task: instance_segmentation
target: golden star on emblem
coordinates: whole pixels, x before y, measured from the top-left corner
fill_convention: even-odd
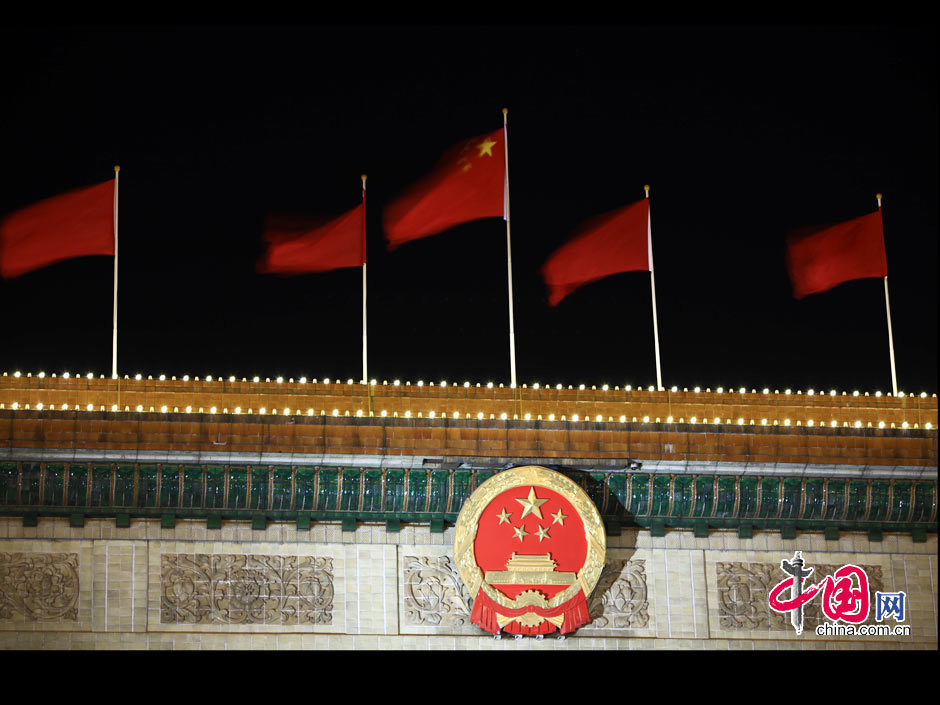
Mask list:
[[[535,496],[534,487],[531,487],[528,497],[525,499],[516,498],[516,501],[523,505],[524,509],[521,519],[523,519],[530,513],[534,515],[541,520],[543,518],[539,507],[549,500],[547,499],[539,499]]]
[[[551,538],[548,533],[548,527],[539,526],[537,533],[540,543],[544,540],[542,539]]]
[[[562,514],[562,510],[560,508],[556,513],[551,515],[554,519],[553,524],[558,523],[564,526],[564,520],[568,517]]]
[[[525,531],[523,526],[518,527],[513,527],[515,534],[514,538],[518,538],[521,542],[524,537],[529,534]]]
[[[499,524],[505,523],[509,523],[509,518],[511,517],[511,513],[506,512],[505,508],[503,508],[502,512],[496,516],[499,520]]]
[[[478,157],[481,157],[485,154],[492,157],[492,147],[496,145],[498,142],[487,139],[485,139],[476,146],[480,149]]]

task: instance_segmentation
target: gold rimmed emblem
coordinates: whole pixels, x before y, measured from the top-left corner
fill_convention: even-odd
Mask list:
[[[555,471],[539,466],[523,466],[503,471],[483,482],[467,500],[459,513],[455,529],[454,550],[455,563],[461,578],[472,595],[482,590],[486,596],[504,608],[513,609],[534,605],[543,608],[554,608],[570,600],[581,590],[588,597],[598,582],[605,560],[606,538],[600,514],[588,495],[574,481]],[[520,487],[530,487],[528,498],[519,501],[526,513],[536,514],[542,501],[538,496],[538,488],[543,487],[559,494],[571,504],[582,520],[587,546],[584,564],[576,573],[557,571],[550,553],[534,555],[517,555],[514,551],[504,571],[483,571],[477,561],[474,546],[481,516],[491,501],[505,492]],[[494,588],[493,584],[528,584],[565,585],[564,589],[549,599],[540,596],[536,604],[533,591],[524,592],[513,599]]]

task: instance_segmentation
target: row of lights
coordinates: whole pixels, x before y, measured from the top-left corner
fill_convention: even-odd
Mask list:
[[[569,419],[573,422],[604,422],[603,415],[598,415],[593,419],[588,415],[582,419],[577,413]],[[648,415],[641,418],[632,417],[632,422],[654,423],[662,423],[661,417],[656,417],[654,422]],[[750,419],[748,423],[742,417],[737,419],[737,425],[756,425],[755,419]],[[778,420],[769,421],[763,417],[759,425],[780,425]],[[689,424],[708,423],[708,419],[700,420],[696,417],[690,417]],[[851,425],[855,428],[863,428],[863,422],[858,420]],[[810,418],[805,425],[812,428],[818,423]],[[531,421],[533,416],[529,413],[525,413],[521,420]],[[483,411],[476,414],[478,421],[487,418]],[[427,418],[434,419],[438,417],[436,411],[430,411]],[[829,426],[834,428],[839,426],[839,422],[831,419]],[[169,413],[169,407],[165,405],[158,410],[162,413]],[[412,418],[412,412],[408,410],[403,413],[403,418]],[[508,420],[508,414],[504,412],[499,415],[499,420]],[[912,426],[905,420],[900,427],[906,430]],[[284,408],[281,415],[291,415],[291,408]],[[548,414],[547,421],[556,421],[556,414]],[[257,413],[263,415],[268,413],[266,407],[261,407]],[[212,406],[207,413],[214,414],[218,413],[217,407]],[[360,409],[355,412],[355,417],[364,417],[364,412]],[[622,414],[619,418],[619,423],[627,423],[627,417]],[[307,408],[306,416],[313,416],[315,412],[312,408]],[[461,418],[460,412],[454,411],[451,417],[455,419]],[[136,405],[136,412],[144,412],[144,405]],[[379,417],[388,417],[388,412],[384,409],[379,413]],[[668,416],[664,423],[675,423],[674,417]],[[793,422],[787,417],[782,425],[791,426]],[[110,409],[113,413],[119,411],[118,405],[113,404]],[[237,415],[242,413],[241,407],[235,407],[233,413]],[[886,428],[886,423],[882,421],[877,423],[877,428]],[[18,402],[13,402],[11,409],[16,410],[20,409]],[[94,411],[94,404],[88,404],[84,410]],[[187,406],[184,413],[193,413],[193,406]],[[340,416],[339,409],[333,409],[331,416]],[[41,411],[46,407],[40,402],[35,408]],[[722,419],[715,417],[711,423],[720,424]],[[494,421],[497,417],[494,413],[489,413],[489,419]],[[293,415],[303,415],[303,411],[296,409]],[[934,427],[928,422],[923,426],[928,430]],[[68,410],[68,404],[61,404],[61,410]],[[273,415],[277,415],[279,411],[275,408],[269,412]],[[561,415],[559,420],[568,421],[566,415]],[[818,426],[826,427],[825,421],[819,421]],[[849,422],[842,422],[842,427],[850,427]],[[608,415],[607,422],[614,422],[614,418]],[[465,413],[464,418],[471,419],[471,413]],[[519,414],[513,414],[513,420],[519,420]],[[130,406],[124,406],[124,412],[130,411]],[[199,407],[198,413],[204,413],[204,407]],[[538,414],[536,420],[543,420],[542,414]],[[684,417],[680,417],[678,423],[685,423]],[[81,410],[80,405],[74,405],[74,410]],[[105,411],[106,407],[102,404],[98,410]],[[448,415],[444,412],[439,416],[446,419]],[[726,419],[725,424],[732,424],[732,419]],[[396,411],[391,416],[396,418],[400,415]],[[350,412],[346,409],[344,416],[351,416]],[[51,404],[48,409],[55,410],[55,405]],[[174,407],[173,412],[178,413],[180,408]],[[228,409],[224,408],[221,413],[228,414]],[[327,411],[321,410],[320,415],[325,416]],[[802,422],[797,420],[795,426],[801,426]],[[253,414],[253,409],[249,408],[247,414]],[[892,422],[889,427],[896,428],[896,424]],[[912,428],[919,428],[919,424],[915,423]],[[422,413],[418,412],[417,418],[422,418]],[[149,412],[156,411],[151,405]],[[868,422],[867,427],[873,427],[872,423]],[[31,408],[28,403],[24,409]],[[368,416],[375,416],[371,411]],[[0,404],[0,410],[5,406]]]
[[[807,396],[823,395],[827,392],[810,389],[806,391]],[[551,385],[544,386],[537,382],[532,384],[532,389],[537,390],[542,388],[551,389]],[[486,387],[491,390],[495,386],[493,382],[489,382],[485,385],[475,384],[476,388]],[[908,396],[915,397],[914,392],[907,395],[903,391],[899,391],[897,397],[903,397]],[[714,392],[721,395],[726,391],[723,387],[717,387]],[[401,381],[397,379],[392,382],[390,386],[402,386]],[[302,377],[297,381],[301,384],[308,384],[307,377]],[[473,386],[470,381],[465,381],[462,386],[467,389]],[[261,379],[258,375],[252,378],[252,383],[260,383]],[[284,383],[284,377],[276,377],[275,382],[279,384]],[[610,391],[610,386],[606,384],[601,386],[601,391]],[[62,377],[67,380],[71,377],[70,372],[63,372]],[[238,381],[235,376],[230,376],[227,382],[234,383]],[[691,390],[695,393],[702,393],[701,387],[697,386]],[[747,388],[741,387],[737,391],[741,394],[747,394]],[[838,396],[837,391],[833,389],[828,392],[829,396]],[[770,388],[763,388],[761,393],[765,395],[770,394]],[[448,387],[448,381],[440,381],[439,387]],[[555,384],[555,390],[564,390],[563,384]],[[632,385],[624,385],[624,391],[633,391]],[[863,395],[857,390],[852,392],[851,396],[856,397]],[[581,391],[586,390],[586,384],[581,384],[576,388]],[[143,379],[142,374],[135,374],[134,379],[139,381]],[[377,379],[371,379],[369,383],[372,387],[377,385]],[[415,385],[421,387],[425,386],[424,380],[419,380]],[[783,393],[787,395],[792,395],[792,389],[786,388]],[[45,372],[38,372],[37,378],[46,378]],[[210,375],[205,377],[205,382],[212,382],[214,378]],[[671,386],[670,392],[679,392],[678,386]],[[11,376],[18,378],[22,376],[21,372],[17,371]],[[352,385],[356,382],[350,377],[345,384]],[[657,389],[651,385],[646,390],[654,393]],[[190,375],[184,375],[181,381],[190,381]],[[331,384],[330,378],[324,378],[322,384]],[[921,392],[919,396],[924,399],[928,397],[927,392]],[[94,379],[94,374],[90,372],[85,376],[89,379]],[[159,381],[166,381],[166,375],[159,375]],[[882,391],[876,391],[873,396],[882,397]],[[214,379],[219,382],[224,382],[223,377],[219,376]],[[333,380],[334,384],[342,384],[342,380]],[[383,386],[389,386],[389,381],[383,380]],[[319,381],[315,378],[310,381],[316,385]],[[749,393],[758,394],[756,389],[751,389]],[[644,387],[637,387],[635,391],[643,391]],[[705,393],[712,393],[711,388],[706,388]],[[780,394],[780,389],[775,389],[773,394]],[[848,396],[848,392],[842,391],[841,396]],[[294,383],[294,378],[289,378],[288,383]],[[590,390],[597,390],[596,385],[592,385]],[[567,389],[574,390],[573,386],[568,384]],[[688,388],[683,387],[682,392],[689,392]],[[803,395],[802,390],[797,390],[796,394]],[[411,382],[407,381],[404,386],[411,386]],[[435,386],[435,382],[431,381],[428,386]],[[504,384],[500,383],[497,388],[504,388]],[[265,382],[270,383],[271,378],[265,378]],[[248,382],[247,378],[242,378],[241,382]],[[516,388],[516,384],[511,384],[509,388]],[[619,391],[620,387],[615,385],[614,390]],[[729,389],[728,393],[734,393],[735,389]],[[196,376],[193,381],[199,381],[200,377]],[[452,386],[457,387],[459,383],[453,382]],[[148,375],[147,380],[153,380],[152,376]],[[32,373],[27,373],[27,377],[32,377]],[[126,374],[123,379],[131,379]],[[529,388],[524,383],[521,388]],[[871,396],[866,391],[863,396]],[[172,375],[171,380],[175,381],[176,377]],[[100,379],[105,379],[104,375],[100,375]],[[9,376],[5,371],[2,376]],[[937,397],[935,393],[929,396]],[[885,396],[892,396],[889,392]]]

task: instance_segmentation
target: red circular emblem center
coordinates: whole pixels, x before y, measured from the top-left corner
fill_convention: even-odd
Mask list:
[[[565,497],[550,489],[537,485],[525,485],[507,490],[493,499],[481,513],[474,543],[474,555],[487,583],[509,598],[514,599],[524,591],[535,590],[550,599],[572,584],[585,563],[587,555],[587,542],[584,524],[579,514]]]

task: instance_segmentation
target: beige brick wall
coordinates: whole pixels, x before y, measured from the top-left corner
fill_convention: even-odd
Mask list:
[[[787,541],[768,531],[742,541],[735,532],[715,531],[706,540],[680,530],[655,539],[648,531],[628,529],[608,540],[607,565],[599,588],[589,599],[593,622],[567,639],[494,639],[469,623],[469,600],[452,563],[453,529],[432,535],[427,526],[408,526],[398,533],[387,533],[383,525],[360,525],[355,532],[342,532],[339,525],[315,524],[310,531],[297,531],[293,524],[275,524],[256,532],[246,523],[226,522],[221,530],[207,530],[203,521],[179,521],[175,529],[161,529],[158,521],[133,520],[129,529],[116,529],[112,520],[87,520],[84,528],[70,528],[66,519],[40,518],[38,527],[23,527],[20,519],[0,518],[0,552],[32,576],[32,589],[0,572],[0,649],[494,649],[498,650],[657,649],[937,649],[937,536],[931,534],[926,543],[914,543],[909,536],[889,535],[874,544],[863,534],[845,534],[836,542],[811,533]],[[852,563],[877,567],[884,591],[905,591],[911,636],[824,637],[808,627],[799,637],[788,624],[762,618],[741,621],[726,612],[731,593],[718,582],[732,564],[750,575],[753,605],[766,604],[765,583],[781,581],[780,560],[791,556],[800,549],[808,567]],[[67,561],[76,562],[77,587],[73,616],[56,616],[69,598]],[[166,601],[190,615],[175,622],[162,617]],[[36,599],[43,588],[62,595],[50,606]],[[740,579],[732,598],[743,605]],[[8,591],[13,583],[20,584],[19,598]],[[326,603],[330,619],[322,621]]]

